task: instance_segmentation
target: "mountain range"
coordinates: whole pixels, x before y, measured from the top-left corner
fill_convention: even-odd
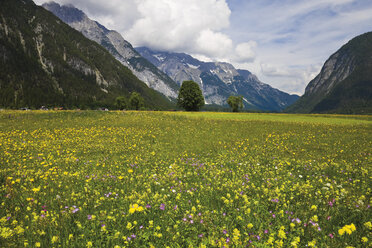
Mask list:
[[[124,96],[128,98],[131,92],[136,91],[144,98],[146,108],[155,109],[168,109],[174,106],[165,96],[150,88],[136,77],[130,70],[119,62],[104,48],[98,44],[86,38],[79,32],[71,28],[50,12],[41,7],[36,5],[30,0],[1,0],[0,17],[0,106],[17,108],[26,106],[38,108],[42,105],[63,106],[68,108],[79,107],[85,107],[94,108],[98,106],[104,106],[109,107],[113,106],[117,96]]]
[[[192,80],[198,83],[202,90],[207,104],[223,105],[227,105],[226,99],[231,95],[242,95],[244,98],[244,104],[247,109],[263,110],[270,111],[280,111],[291,104],[298,99],[298,95],[290,95],[272,87],[259,81],[256,76],[245,70],[237,70],[231,64],[219,62],[210,63],[202,62],[186,54],[165,52],[155,52],[145,47],[133,49],[132,45],[121,36],[118,32],[110,30],[99,23],[90,19],[80,10],[71,5],[60,5],[54,2],[51,2],[41,5],[46,9],[50,11],[70,26],[84,34],[84,36],[100,44],[104,47],[118,60],[124,65],[128,67],[139,79],[144,81],[148,86],[162,93],[171,99],[177,97],[179,87],[184,80]]]
[[[36,5],[30,0],[1,0],[0,17],[0,106],[9,108],[51,106],[63,106],[67,108],[95,108],[99,106],[114,107],[116,97],[121,96],[128,98],[131,92],[137,91],[144,99],[146,109],[174,109],[179,88],[183,81],[192,80],[198,83],[203,92],[206,103],[212,106],[227,106],[226,99],[232,95],[242,95],[246,109],[270,111],[281,111],[297,113],[349,113],[368,114],[372,113],[372,31],[356,37],[343,46],[326,61],[319,74],[307,85],[304,96],[290,95],[262,82],[253,74],[247,70],[236,69],[232,64],[221,62],[203,62],[187,54],[164,51],[156,51],[146,47],[135,48],[117,32],[108,29],[99,23],[90,19],[80,10],[71,5],[64,6],[51,2],[43,5],[44,8]]]
[[[355,37],[351,40],[332,55],[324,64],[320,72],[307,86],[305,90],[305,94],[294,104],[286,109],[287,112],[304,113],[340,113],[349,114],[356,113],[361,114],[372,113],[372,31]]]
[[[145,47],[140,47],[135,49],[149,61],[167,74],[180,85],[184,80],[192,80],[198,83],[202,90],[207,104],[226,105],[227,98],[231,95],[242,95],[243,97],[245,108],[272,111],[280,111],[293,103],[298,99],[298,95],[291,95],[274,88],[267,84],[263,83],[253,74],[247,70],[242,70],[236,69],[232,64],[221,62],[203,62],[196,59],[191,56],[184,53],[178,53],[154,51]]]

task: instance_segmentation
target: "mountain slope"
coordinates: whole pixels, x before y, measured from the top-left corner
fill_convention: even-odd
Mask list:
[[[84,34],[87,38],[95,41],[104,47],[119,61],[130,69],[138,78],[146,83],[150,87],[162,93],[166,96],[172,98],[176,98],[179,87],[174,81],[144,58],[134,49],[130,43],[125,40],[118,32],[109,30],[97,22],[90,19],[80,10],[71,5],[67,5],[61,6],[53,1],[42,5],[46,9],[50,11],[70,26]]]
[[[310,82],[306,88],[305,93],[295,104],[289,107],[286,111],[291,112],[316,113],[372,113],[372,31],[356,37],[343,46],[326,61],[319,74]]]
[[[184,53],[157,52],[145,47],[135,48],[140,54],[168,75],[180,85],[184,80],[193,80],[199,84],[203,92],[207,104],[227,105],[226,100],[231,95],[243,95],[245,108],[250,109],[273,111],[280,111],[297,100],[298,96],[285,93],[259,81],[256,76],[246,70],[237,70],[231,64],[219,62],[202,62]]]
[[[149,88],[141,81],[133,75],[131,71],[120,63],[102,47],[96,43],[87,39],[81,34],[64,23],[47,10],[34,4],[31,0],[2,0],[0,11],[0,105],[4,107],[12,107],[16,108],[25,106],[38,108],[42,105],[73,107],[84,107],[113,106],[115,98],[120,95],[129,97],[130,92],[137,91],[144,97],[146,108],[168,108],[173,105],[161,94]]]

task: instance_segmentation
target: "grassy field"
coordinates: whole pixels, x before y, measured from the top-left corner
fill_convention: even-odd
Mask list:
[[[370,247],[372,238],[371,189],[372,116],[360,116],[208,113],[160,112],[38,111],[0,111],[0,192],[1,196],[0,217],[0,247],[294,247]]]

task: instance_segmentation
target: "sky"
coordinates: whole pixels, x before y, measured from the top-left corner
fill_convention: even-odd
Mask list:
[[[146,46],[154,50],[187,53],[203,61],[222,61],[232,63],[237,69],[246,69],[257,75],[261,81],[286,92],[302,95],[307,84],[319,73],[324,62],[343,45],[356,36],[372,30],[372,0],[366,0],[53,0],[61,4],[71,4],[85,12],[90,18],[99,22],[109,29],[118,31],[128,41],[135,47]],[[50,0],[35,0],[35,4],[41,4]]]

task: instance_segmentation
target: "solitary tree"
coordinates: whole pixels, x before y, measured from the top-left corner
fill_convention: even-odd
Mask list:
[[[140,94],[136,92],[132,92],[130,97],[129,102],[131,109],[139,110],[140,109],[143,107],[144,107],[144,100]]]
[[[115,103],[116,107],[120,110],[126,109],[128,106],[126,98],[123,96],[119,96],[118,98],[117,96]]]
[[[199,111],[199,110],[203,105],[204,107],[204,98],[198,84],[196,82],[192,81],[184,81],[181,86],[178,97],[177,102],[178,106],[183,108],[187,111]]]
[[[243,102],[243,97],[241,96],[230,96],[227,100],[227,102],[232,109],[233,112],[240,112],[238,111],[244,107]]]

